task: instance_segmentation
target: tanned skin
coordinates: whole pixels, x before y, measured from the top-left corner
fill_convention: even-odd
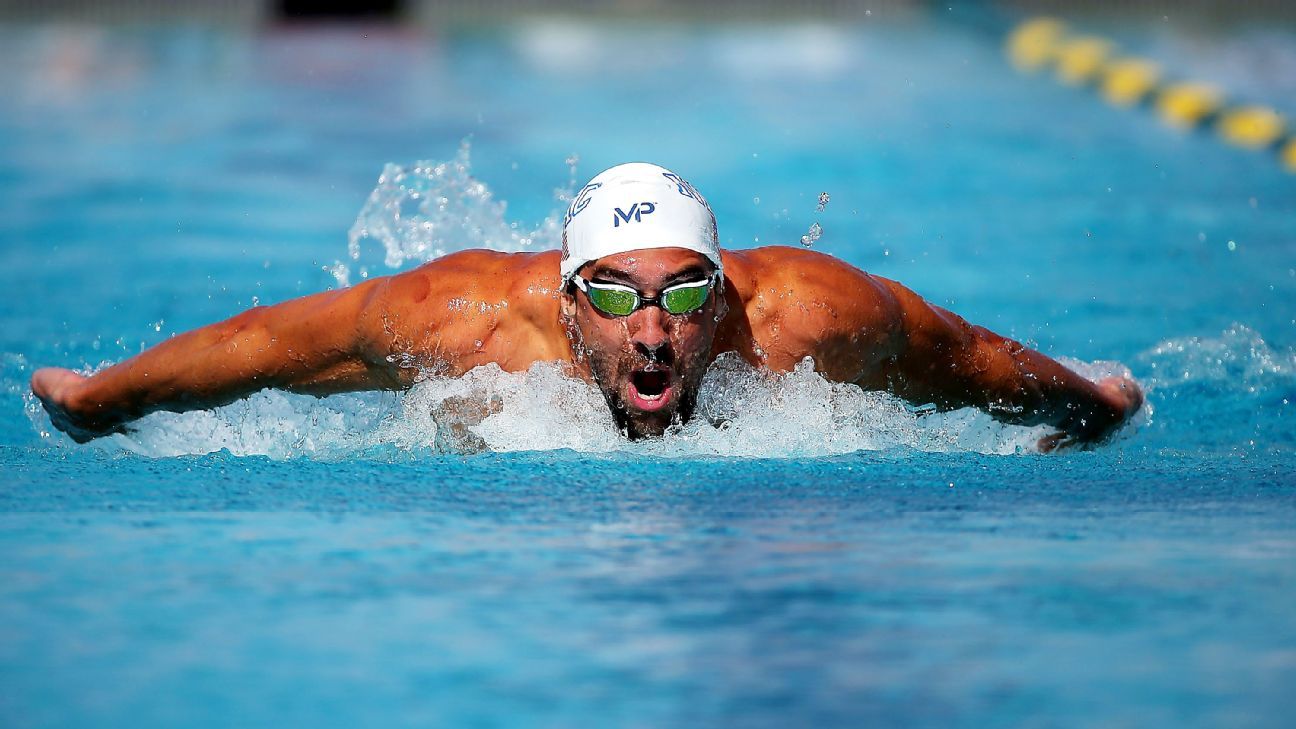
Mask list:
[[[520,255],[477,250],[448,255],[411,271],[244,312],[228,320],[185,333],[88,378],[60,367],[37,370],[30,383],[55,425],[80,443],[125,429],[128,423],[149,413],[212,408],[268,387],[318,395],[361,390],[409,388],[424,370],[453,377],[490,362],[507,371],[523,371],[536,362],[561,362],[572,375],[599,385],[623,430],[632,438],[659,435],[673,422],[688,419],[703,373],[719,354],[733,351],[755,366],[784,373],[808,356],[826,379],[894,393],[912,403],[947,409],[975,406],[1006,422],[1026,425],[1049,424],[1058,431],[1039,442],[1042,449],[1099,442],[1119,428],[1143,403],[1136,383],[1119,377],[1093,384],[1050,358],[930,304],[896,282],[861,271],[830,256],[785,246],[723,252],[724,280],[698,313],[674,316],[651,304],[621,318],[595,310],[584,293],[560,285],[558,250]],[[628,284],[650,298],[671,284],[703,279],[714,266],[701,254],[677,247],[619,253],[587,264],[578,272],[589,281]]]

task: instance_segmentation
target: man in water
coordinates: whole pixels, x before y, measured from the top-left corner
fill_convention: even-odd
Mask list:
[[[785,372],[809,356],[822,376],[869,390],[887,390],[912,403],[948,409],[975,406],[1008,423],[1053,425],[1058,431],[1040,442],[1042,448],[1099,442],[1119,428],[1143,403],[1139,387],[1126,377],[1092,383],[1048,357],[933,306],[896,282],[862,272],[830,256],[784,246],[725,252],[719,249],[715,218],[703,197],[681,177],[654,165],[631,162],[596,175],[577,195],[565,216],[562,251],[509,254],[477,249],[444,256],[414,270],[245,312],[222,322],[179,335],[141,354],[88,377],[58,367],[38,370],[30,383],[55,425],[80,443],[125,429],[126,424],[151,412],[212,408],[269,387],[318,395],[357,390],[409,388],[424,371],[454,377],[491,362],[508,371],[524,371],[536,362],[559,362],[573,375],[598,385],[627,438],[654,437],[691,416],[704,372],[720,353],[735,352],[752,365]]]

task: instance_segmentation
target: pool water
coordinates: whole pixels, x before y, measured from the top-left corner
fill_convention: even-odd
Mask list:
[[[0,290],[0,699],[5,726],[280,726],[1281,726],[1296,706],[1296,428],[1296,180],[1267,155],[1164,129],[1151,114],[1105,107],[1095,95],[1011,70],[994,35],[930,17],[852,25],[631,26],[551,21],[441,35],[378,28],[273,30],[0,28]],[[1147,388],[1150,407],[1104,448],[1043,456],[1032,449],[1040,431],[1000,426],[973,412],[921,417],[888,398],[828,384],[807,368],[776,378],[732,368],[714,371],[707,395],[733,422],[727,431],[700,422],[650,445],[621,442],[581,387],[546,369],[423,382],[412,393],[310,398],[267,393],[210,413],[152,415],[133,433],[78,447],[54,432],[25,389],[35,366],[97,367],[239,310],[410,267],[441,252],[484,245],[515,251],[553,246],[553,219],[573,185],[612,163],[645,159],[679,170],[711,199],[725,245],[795,244],[818,222],[816,249],[906,284],[934,302],[1067,361],[1090,376],[1127,369]],[[1162,28],[1124,29],[1123,46],[1175,61],[1267,104],[1291,103],[1296,31],[1269,28],[1200,37]],[[484,450],[438,439],[429,406],[453,394],[500,398],[505,407],[479,428]]]

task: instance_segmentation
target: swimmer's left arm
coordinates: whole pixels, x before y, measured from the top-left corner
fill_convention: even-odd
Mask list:
[[[1039,442],[1046,451],[1065,445],[1100,442],[1121,427],[1139,408],[1144,400],[1138,385],[1128,378],[1112,377],[1095,384],[1047,356],[979,326],[973,326],[957,315],[928,303],[898,283],[872,276],[895,305],[893,348],[877,369],[887,388],[911,402],[933,404],[945,410],[974,406],[1005,422],[1024,425],[1049,424],[1061,431]]]

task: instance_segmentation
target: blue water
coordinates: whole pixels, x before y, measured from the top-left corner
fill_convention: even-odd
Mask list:
[[[548,23],[456,34],[360,29],[260,31],[0,28],[0,321],[0,726],[284,726],[1283,726],[1296,705],[1296,437],[1296,180],[1266,154],[1229,148],[1210,135],[1169,132],[1150,113],[1110,109],[1091,94],[1010,70],[993,36],[930,18],[852,26],[637,27]],[[386,161],[453,160],[468,137],[472,172],[526,231],[561,207],[554,194],[578,179],[629,158],[675,167],[710,197],[728,246],[796,242],[815,221],[825,230],[816,248],[903,283],[970,319],[1056,355],[1125,365],[1148,388],[1151,411],[1104,449],[1044,456],[1021,446],[1030,439],[969,418],[945,420],[937,448],[925,435],[877,447],[842,413],[804,421],[823,384],[804,378],[770,394],[771,414],[749,413],[730,456],[717,433],[662,449],[600,442],[465,456],[422,443],[400,397],[262,398],[210,414],[157,417],[134,436],[81,447],[56,434],[23,393],[34,366],[94,367],[242,309],[334,286],[333,264],[386,274],[381,244],[362,240],[360,261],[348,257],[347,234]],[[1121,43],[1172,60],[1194,48],[1195,70],[1280,108],[1296,62],[1296,31],[1268,29],[1202,37],[1126,27]],[[493,445],[544,436],[548,424],[517,416],[501,423]]]

